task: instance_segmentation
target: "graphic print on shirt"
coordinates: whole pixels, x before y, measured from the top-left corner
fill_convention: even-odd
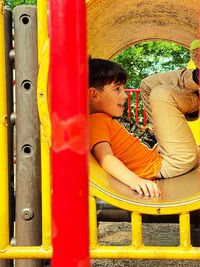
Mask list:
[[[135,123],[132,122],[132,121],[125,117],[118,117],[120,118],[113,117],[116,121],[123,126],[124,126],[125,129],[136,138],[138,138],[144,146],[145,145],[148,149],[152,150],[157,145],[157,141],[153,133],[147,128],[143,129]]]

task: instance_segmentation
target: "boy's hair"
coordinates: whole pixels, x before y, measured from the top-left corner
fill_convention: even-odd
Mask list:
[[[127,80],[127,75],[124,69],[118,64],[112,61],[100,59],[93,59],[89,58],[89,87],[93,87],[99,90],[103,90],[103,87],[108,84],[110,84],[113,82],[117,84],[125,84]]]

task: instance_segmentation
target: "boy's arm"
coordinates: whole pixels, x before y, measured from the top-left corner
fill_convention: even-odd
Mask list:
[[[144,194],[146,196],[159,196],[161,193],[156,183],[155,183],[150,180],[145,179],[141,178],[137,175],[128,169],[118,158],[114,156],[110,145],[108,142],[103,142],[96,144],[93,148],[93,153],[95,157],[103,169],[120,181],[127,185],[132,189],[136,191],[140,194]]]

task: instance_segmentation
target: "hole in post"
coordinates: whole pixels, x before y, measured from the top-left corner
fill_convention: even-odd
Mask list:
[[[32,85],[30,81],[28,80],[24,80],[21,85],[22,88],[27,92],[31,90],[32,89]]]
[[[22,147],[22,152],[23,152],[25,156],[31,156],[32,152],[32,147],[29,145],[27,144]]]
[[[24,25],[27,25],[29,23],[30,17],[28,14],[24,14],[20,16],[20,19]]]

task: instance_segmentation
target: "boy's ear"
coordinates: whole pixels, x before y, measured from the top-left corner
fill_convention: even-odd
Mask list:
[[[90,87],[88,93],[90,100],[96,100],[98,96],[98,90],[96,88],[92,87]]]

